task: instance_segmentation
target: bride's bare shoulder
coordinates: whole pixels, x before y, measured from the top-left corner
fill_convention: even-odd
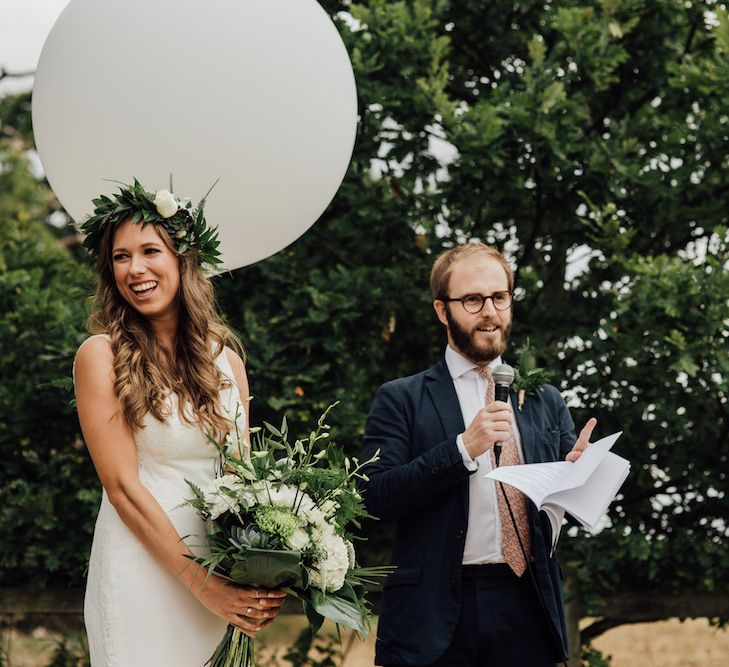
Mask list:
[[[89,337],[80,345],[76,353],[74,365],[75,374],[78,375],[79,371],[94,369],[106,369],[113,365],[113,355],[110,338],[107,334],[97,334]]]
[[[245,366],[243,361],[236,351],[231,348],[226,346],[225,353],[231,367],[237,385],[242,398],[243,397],[247,397],[249,391],[248,382]]]
[[[88,355],[90,351],[99,352],[103,350],[107,350],[111,351],[111,339],[110,335],[101,333],[103,334],[94,334],[85,339],[80,345],[76,353],[77,357],[82,353]]]

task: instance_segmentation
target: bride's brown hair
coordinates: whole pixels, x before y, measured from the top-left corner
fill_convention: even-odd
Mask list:
[[[108,225],[100,244],[97,261],[98,283],[87,325],[89,332],[110,334],[114,360],[114,389],[124,417],[134,432],[142,429],[144,415],[148,412],[164,423],[169,415],[169,405],[165,399],[171,391],[179,396],[179,416],[186,424],[197,424],[217,438],[223,437],[231,428],[233,415],[226,416],[220,403],[219,390],[229,384],[214,362],[214,354],[225,354],[224,345],[231,345],[243,356],[242,346],[217,312],[212,284],[200,268],[197,253],[193,248],[179,255],[180,285],[178,295],[180,311],[175,347],[171,353],[160,347],[146,318],[124,300],[117,289],[114,277],[112,253],[115,225]],[[155,229],[166,246],[175,252],[172,240],[164,228],[155,224]],[[165,377],[164,368],[170,369],[170,377]]]

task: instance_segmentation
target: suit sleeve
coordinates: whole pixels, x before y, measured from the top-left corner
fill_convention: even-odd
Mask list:
[[[364,461],[379,451],[379,460],[368,466],[365,471],[368,479],[363,485],[365,503],[370,513],[383,519],[398,519],[434,501],[439,495],[455,486],[471,474],[464,465],[454,437],[446,440],[413,457],[412,424],[404,405],[395,388],[386,384],[379,389],[369,415],[364,438]]]

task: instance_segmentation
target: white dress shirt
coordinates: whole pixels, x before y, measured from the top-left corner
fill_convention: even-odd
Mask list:
[[[456,442],[465,466],[470,470],[479,470],[469,477],[469,503],[468,522],[463,559],[463,565],[490,563],[503,563],[502,548],[501,524],[497,501],[495,482],[484,476],[492,469],[489,450],[472,460],[464,446],[461,433],[457,438]],[[454,384],[465,426],[470,425],[478,410],[484,407],[488,383],[476,370],[474,363],[464,357],[447,345],[445,356],[445,361]],[[523,463],[523,456],[518,428],[515,419],[512,425],[520,458]],[[499,357],[488,365],[492,368],[502,363]]]

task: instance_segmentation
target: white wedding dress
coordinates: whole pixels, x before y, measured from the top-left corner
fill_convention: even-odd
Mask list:
[[[104,491],[95,529],[89,564],[84,610],[92,667],[203,667],[224,635],[227,624],[204,607],[183,584],[162,567],[121,520]],[[200,429],[182,423],[177,412],[177,397],[172,394],[170,415],[166,424],[147,414],[144,419],[144,428],[135,434],[140,479],[166,512],[177,531],[195,553],[203,551],[205,525],[192,507],[179,505],[193,495],[185,479],[201,487],[213,479],[219,454]],[[221,391],[221,404],[234,418],[240,397],[227,356],[224,352],[216,357],[216,364],[232,386]],[[239,432],[243,433],[245,416],[240,404]]]

